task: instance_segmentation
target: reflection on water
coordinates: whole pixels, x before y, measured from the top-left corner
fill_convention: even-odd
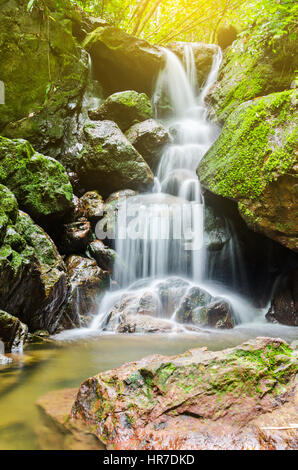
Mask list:
[[[9,367],[0,367],[0,450],[7,449],[38,449],[38,440],[35,433],[40,419],[35,403],[39,397],[50,391],[71,387],[78,387],[83,380],[101,371],[116,367],[126,362],[137,360],[147,355],[158,353],[168,355],[178,354],[192,348],[206,346],[212,350],[218,350],[237,345],[250,338],[258,336],[270,336],[281,337],[292,343],[297,337],[297,329],[278,325],[260,324],[256,323],[224,331],[205,331],[200,334],[140,336],[112,335],[94,336],[94,330],[90,338],[64,341],[57,345],[47,345],[37,346],[26,349],[24,355],[16,358],[15,363]]]

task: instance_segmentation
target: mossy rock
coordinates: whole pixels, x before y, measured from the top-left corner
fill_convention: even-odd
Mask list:
[[[203,186],[214,193],[237,201],[240,214],[251,228],[261,232],[293,250],[297,250],[297,229],[298,225],[297,214],[297,155],[296,151],[297,133],[297,93],[295,90],[272,94],[242,104],[230,115],[226,122],[221,135],[216,142],[203,158],[198,168],[198,175]]]
[[[72,187],[62,165],[54,159],[45,156],[34,151],[29,142],[22,140],[11,140],[0,136],[0,182],[8,187],[15,195],[21,208],[30,214],[35,220],[43,222],[61,218],[72,206],[72,200],[73,194]]]
[[[108,97],[102,105],[98,109],[94,110],[89,113],[90,117],[95,120],[105,120],[107,119],[116,122],[122,131],[125,131],[133,125],[153,117],[153,112],[150,100],[149,99],[146,94],[131,90],[115,93]]]
[[[207,348],[193,349],[182,354],[170,357],[159,355],[150,356],[135,362],[127,363],[118,368],[98,374],[88,379],[81,385],[71,412],[71,422],[79,423],[106,444],[108,449],[128,450],[163,449],[271,449],[274,442],[292,449],[297,445],[294,432],[287,436],[282,435],[277,439],[259,439],[264,432],[256,426],[260,418],[275,413],[275,423],[283,422],[284,417],[289,419],[295,407],[295,379],[297,372],[297,354],[282,339],[264,338],[257,338],[233,348],[215,352],[208,351]],[[283,413],[283,404],[291,406],[290,413]]]
[[[52,333],[59,324],[63,312],[61,308],[66,298],[68,287],[66,271],[63,261],[50,237],[46,234],[42,228],[35,224],[28,215],[18,210],[17,200],[10,190],[0,184],[0,302],[0,308],[28,325],[31,332],[37,329],[45,329]],[[1,224],[4,219],[6,224]],[[20,331],[24,331],[23,326]]]
[[[290,89],[292,83],[295,79],[298,67],[297,56],[296,52],[297,48],[297,39],[291,39],[290,35],[286,35],[274,42],[265,32],[260,31],[261,25],[250,32],[250,38],[244,37],[234,42],[232,46],[227,49],[224,55],[224,59],[220,70],[218,83],[211,92],[210,101],[219,121],[224,122],[231,112],[236,109],[238,105],[251,99],[273,93]]]

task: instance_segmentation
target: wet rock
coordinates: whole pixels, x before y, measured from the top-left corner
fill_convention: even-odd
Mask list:
[[[200,325],[219,329],[230,329],[234,327],[236,323],[235,317],[231,305],[226,301],[222,300],[218,300],[213,302],[206,307],[205,311],[206,319],[204,323]]]
[[[137,322],[145,328],[145,323],[149,324],[148,329],[153,328],[152,333],[154,328],[158,332],[158,322],[155,321],[154,317],[159,317],[162,315],[162,311],[160,301],[158,297],[154,291],[144,289],[137,291],[133,290],[121,295],[120,299],[116,302],[111,310],[108,314],[106,320],[105,329],[112,331],[125,332],[135,332]],[[130,320],[132,320],[132,324],[131,328],[127,328]],[[139,316],[147,316],[144,320],[140,319]],[[166,329],[172,329],[167,322]],[[123,324],[125,327],[121,328]],[[158,319],[162,322],[161,318]]]
[[[116,122],[116,123],[122,131],[125,131],[135,124],[146,120],[153,117],[153,112],[150,100],[144,93],[139,93],[132,90],[114,93],[107,98],[101,106],[97,109],[89,111],[89,117],[94,120],[110,120]]]
[[[209,251],[217,251],[222,250],[225,245],[229,242],[230,238],[230,232],[227,228],[227,224],[224,218],[219,215],[211,206],[205,205],[204,210],[204,231],[205,239],[204,241],[205,245]]]
[[[182,62],[184,58],[184,48],[186,44],[191,44],[193,50],[197,73],[198,81],[199,86],[202,87],[207,78],[212,66],[214,54],[217,52],[217,47],[212,44],[207,44],[199,42],[191,43],[187,43],[180,41],[176,41],[178,42],[173,42],[168,45],[168,48],[174,52],[179,57]]]
[[[275,292],[273,300],[269,311],[266,315],[267,320],[271,322],[275,322],[280,323],[286,325],[294,326],[298,326],[298,271],[296,270],[283,278],[280,282]]]
[[[29,142],[22,140],[11,140],[0,136],[0,182],[12,190],[16,197],[21,208],[31,215],[34,219],[45,223],[49,223],[62,218],[66,213],[72,209],[72,203],[73,193],[72,188],[64,169],[60,163],[53,159],[45,156],[34,151]]]
[[[80,198],[81,203],[84,205],[86,211],[86,215],[87,219],[93,222],[95,222],[101,218],[103,217],[104,204],[103,199],[97,191],[90,191],[86,193]]]
[[[296,154],[297,126],[297,108],[295,104],[296,90],[271,94],[261,98],[241,104],[228,118],[220,136],[201,161],[198,168],[198,175],[203,186],[215,194],[237,201],[240,214],[250,228],[259,232],[293,250],[298,251],[297,236],[297,230],[298,224],[296,206],[297,178],[297,159]]]
[[[68,217],[64,217],[64,221],[74,222],[77,221],[82,218],[85,218],[87,214],[86,208],[83,202],[75,195],[73,195],[72,202],[72,209]]]
[[[122,30],[115,27],[110,26],[108,27],[99,27],[87,36],[82,45],[92,56],[94,67],[94,76],[103,84],[104,88],[112,93],[118,91],[129,90],[129,89],[147,93],[149,95],[152,93],[158,74],[164,63],[164,56],[161,49],[151,45],[147,42],[129,35]]]
[[[63,225],[61,237],[59,243],[59,247],[62,253],[67,254],[84,252],[88,244],[92,241],[91,223],[86,219],[82,218],[76,222],[72,223]]]
[[[33,223],[32,219],[26,214],[18,211],[17,201],[13,194],[5,186],[0,185],[0,219],[2,226],[2,240],[0,240],[0,308],[20,319],[24,323],[28,325],[30,332],[39,329],[46,329],[52,334],[58,325],[62,315],[62,306],[66,297],[68,288],[65,266],[52,240],[40,227]]]
[[[297,370],[297,354],[282,339],[258,338],[233,348],[210,353],[206,348],[190,350],[183,354],[170,357],[158,355],[148,357],[136,362],[127,363],[117,369],[101,373],[86,380],[81,386],[71,412],[71,419],[75,425],[81,425],[105,443],[108,449],[121,450],[194,450],[293,449],[297,448],[297,433],[290,425],[297,413],[295,409],[298,397],[295,382]]]
[[[112,271],[116,256],[116,252],[104,245],[103,241],[95,240],[89,244],[87,250],[87,254],[96,261],[99,267],[109,272],[113,272]]]
[[[108,273],[97,266],[96,261],[79,256],[74,255],[67,258],[66,262],[67,270],[71,287],[67,303],[65,317],[65,326],[70,328],[72,327],[87,326],[94,315],[98,313],[99,298],[103,293],[108,284]]]
[[[168,131],[159,123],[153,119],[148,119],[133,126],[126,132],[126,136],[131,143],[147,162],[152,169],[156,169],[160,158],[163,147],[170,142],[170,137]]]
[[[182,329],[178,327],[171,322],[160,318],[155,318],[149,315],[138,315],[128,314],[122,313],[119,318],[119,322],[115,332],[119,333],[142,334],[158,334],[176,332],[182,331]]]
[[[13,316],[2,310],[0,310],[0,340],[4,343],[5,347],[5,352],[14,352],[22,349],[28,332],[28,327],[24,324],[17,318]]]
[[[111,121],[97,121],[92,123],[85,125],[84,129],[87,141],[86,147],[78,163],[77,171],[82,185],[91,190],[98,189],[103,196],[107,196],[113,191],[129,188],[136,190],[142,190],[149,189],[153,184],[154,177],[149,167],[141,156],[133,147],[122,133],[117,125]]]
[[[189,283],[183,279],[177,278],[170,278],[166,280],[159,282],[156,287],[162,305],[163,311],[165,316],[170,317],[176,310],[178,308],[183,297],[189,288]]]
[[[190,323],[201,324],[203,323],[201,317],[202,307],[206,307],[212,300],[212,296],[208,292],[203,289],[199,287],[195,286],[187,290],[186,294],[183,298],[180,306],[176,314],[176,321],[183,323]]]
[[[195,325],[201,327],[207,327],[220,329],[225,328],[232,328],[235,326],[236,322],[232,307],[227,301],[219,298],[215,298],[205,290],[198,286],[194,286],[189,288],[181,300],[180,305],[175,314],[175,318],[179,323]]]

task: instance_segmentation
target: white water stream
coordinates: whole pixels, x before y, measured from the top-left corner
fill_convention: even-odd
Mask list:
[[[197,75],[192,45],[185,44],[183,64],[174,53],[164,48],[167,63],[157,82],[153,103],[158,117],[159,100],[166,98],[172,109],[172,117],[165,122],[172,136],[172,143],[166,147],[161,157],[156,176],[153,192],[132,197],[121,206],[118,213],[118,236],[116,240],[116,250],[118,257],[114,271],[114,278],[118,284],[118,289],[105,295],[100,305],[99,313],[90,326],[92,331],[105,327],[112,308],[123,305],[130,310],[137,311],[141,303],[149,297],[149,301],[154,307],[154,315],[172,322],[174,330],[176,312],[182,297],[178,295],[179,291],[186,293],[193,287],[198,285],[207,290],[215,297],[220,297],[229,301],[233,308],[238,323],[252,322],[260,313],[238,294],[229,291],[221,285],[212,281],[212,270],[208,261],[204,241],[204,202],[196,170],[201,159],[219,135],[220,129],[207,119],[208,112],[205,102],[206,95],[216,80],[222,57],[220,47],[215,54],[211,70],[205,84],[198,94]],[[167,282],[171,285],[167,288],[168,304],[172,304],[172,309],[165,309],[161,302],[160,288]],[[236,245],[230,241],[224,253],[236,258],[237,252],[232,252]],[[127,234],[127,214],[134,219]],[[236,259],[232,263],[235,276],[239,275]],[[188,283],[184,291],[181,282]]]

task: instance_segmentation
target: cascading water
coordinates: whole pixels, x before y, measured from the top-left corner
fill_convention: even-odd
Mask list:
[[[212,282],[212,263],[208,258],[204,243],[204,202],[196,170],[201,159],[219,135],[220,129],[214,124],[208,121],[205,99],[208,92],[216,80],[222,57],[220,48],[215,52],[211,69],[205,84],[197,97],[198,86],[194,54],[191,45],[186,44],[184,48],[184,66],[173,52],[165,49],[166,65],[158,80],[153,100],[156,116],[159,117],[160,102],[165,103],[172,117],[163,120],[172,137],[172,142],[163,152],[157,171],[153,193],[143,194],[129,198],[118,210],[116,244],[117,259],[114,270],[114,278],[118,287],[116,291],[107,293],[100,305],[100,312],[91,325],[91,329],[103,329],[110,320],[108,331],[115,329],[120,314],[124,311],[147,314],[157,317],[164,317],[174,323],[181,303],[194,286],[207,287],[212,296],[228,300],[233,307],[238,322],[252,320],[256,312],[243,299]],[[228,244],[224,256],[236,245],[233,241]],[[237,263],[232,261],[234,274],[238,275],[236,267]],[[235,253],[230,256],[235,260]],[[221,263],[220,257],[215,260]]]

